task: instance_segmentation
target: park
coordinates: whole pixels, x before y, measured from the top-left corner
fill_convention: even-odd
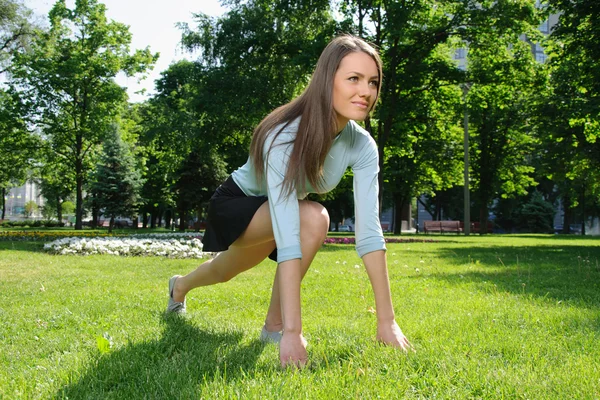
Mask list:
[[[600,398],[600,92],[600,3],[594,0],[406,1],[253,0],[221,2],[223,15],[208,15],[199,3],[190,11],[191,21],[155,27],[155,32],[177,31],[179,52],[186,55],[153,72],[162,56],[149,41],[140,47],[132,36],[135,17],[114,20],[110,11],[121,3],[114,0],[57,0],[40,20],[28,7],[36,1],[4,0],[0,10],[0,398],[235,398],[384,399],[460,398],[577,399]],[[314,242],[321,246],[301,283],[302,333],[307,340],[308,363],[302,368],[281,368],[279,345],[259,340],[276,272],[291,268],[267,259],[229,281],[188,292],[186,314],[166,313],[167,301],[175,301],[169,278],[216,260],[228,247],[210,250],[209,203],[228,178],[246,166],[264,118],[302,96],[314,81],[321,54],[334,38],[346,34],[362,39],[377,55],[355,65],[374,65],[374,73],[359,72],[354,82],[369,79],[359,117],[346,117],[335,97],[314,114],[335,115],[338,129],[330,148],[345,142],[348,125],[353,127],[350,143],[369,143],[355,148],[328,190],[303,191],[298,203],[318,205],[325,228]],[[384,313],[359,241],[379,241],[366,254],[376,253],[386,262],[395,318],[413,348],[407,351],[382,344],[377,318]],[[305,182],[325,182],[327,150],[323,144],[318,157],[308,150],[292,172],[315,169]],[[128,82],[140,82],[155,72],[152,90],[134,93]],[[280,226],[285,240],[301,228],[292,221]]]

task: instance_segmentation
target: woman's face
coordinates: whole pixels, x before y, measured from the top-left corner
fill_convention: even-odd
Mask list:
[[[349,120],[364,120],[367,116],[373,105],[377,97],[379,84],[378,68],[374,60],[367,54],[363,52],[353,52],[343,58],[334,76],[333,93],[333,107],[337,115],[338,125],[338,132],[343,129]]]

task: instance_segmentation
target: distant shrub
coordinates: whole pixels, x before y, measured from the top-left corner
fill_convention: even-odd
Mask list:
[[[552,204],[545,200],[540,192],[535,191],[532,195],[531,198],[519,211],[520,226],[523,231],[538,233],[554,233],[553,222],[555,212],[556,212]]]

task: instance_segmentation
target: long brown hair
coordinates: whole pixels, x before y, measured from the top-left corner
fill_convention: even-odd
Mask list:
[[[288,124],[297,118],[301,118],[287,169],[283,182],[283,192],[289,195],[296,189],[306,192],[306,179],[316,190],[321,191],[323,187],[323,167],[326,156],[332,145],[337,128],[337,117],[333,105],[333,86],[335,74],[343,58],[353,52],[363,52],[369,55],[377,65],[379,86],[377,92],[377,97],[380,91],[382,78],[382,63],[377,51],[362,39],[351,35],[342,35],[333,39],[321,53],[311,80],[303,93],[289,103],[274,110],[255,128],[250,148],[250,155],[253,162],[258,180],[264,179],[265,171],[265,160],[264,147],[270,132],[279,126],[283,126],[275,133],[275,139]],[[268,163],[268,151],[266,157]]]

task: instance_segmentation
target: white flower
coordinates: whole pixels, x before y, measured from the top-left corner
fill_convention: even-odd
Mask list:
[[[155,256],[166,256],[174,258],[201,258],[206,255],[202,252],[203,244],[196,233],[170,233],[168,234],[157,234],[137,235],[130,237],[115,237],[81,238],[74,237],[59,239],[44,245],[44,250],[57,254],[79,254],[83,255],[98,254],[104,254],[128,256],[140,255]]]

